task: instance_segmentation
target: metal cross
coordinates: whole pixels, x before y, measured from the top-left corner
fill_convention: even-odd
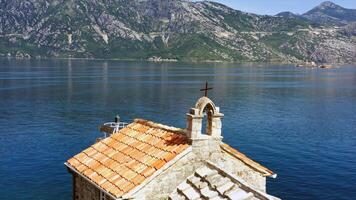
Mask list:
[[[207,97],[208,93],[208,91],[214,89],[211,87],[210,89],[208,86],[208,82],[206,82],[205,88],[200,90],[200,91],[204,91],[205,93],[205,97]]]

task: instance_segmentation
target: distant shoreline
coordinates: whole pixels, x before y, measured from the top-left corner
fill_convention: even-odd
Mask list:
[[[140,62],[161,63],[229,63],[234,64],[232,63],[241,64],[254,64],[252,63],[261,64],[261,63],[268,64],[287,64],[296,65],[297,63],[298,62],[277,61],[234,61],[214,60],[207,60],[203,61],[197,60],[184,60],[168,61],[164,60],[160,61],[156,61],[147,59],[132,59],[126,58],[128,59],[118,58],[97,58],[65,57],[43,57],[39,58],[33,57],[29,58],[7,57],[0,57],[0,59],[22,60],[83,60],[104,61],[121,61]],[[356,62],[352,62],[350,63],[327,63],[325,64],[330,64],[338,66],[352,64],[350,65],[356,64]]]

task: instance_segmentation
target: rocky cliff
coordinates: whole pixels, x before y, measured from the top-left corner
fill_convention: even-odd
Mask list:
[[[331,26],[323,27],[314,24],[305,18],[282,16],[264,16],[238,11],[218,3],[205,1],[199,2],[194,2],[179,0],[0,0],[0,56],[37,57],[75,57],[98,58],[145,59],[156,57],[164,59],[206,61],[274,61],[293,62],[309,59],[321,62],[355,62],[356,44],[351,25],[347,30]]]

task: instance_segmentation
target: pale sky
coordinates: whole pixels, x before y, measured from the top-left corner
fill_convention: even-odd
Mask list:
[[[290,11],[294,13],[302,14],[320,4],[324,0],[210,0],[217,2],[227,5],[235,9],[247,12],[250,12],[258,14],[265,14],[274,15],[280,12],[285,11]],[[335,0],[331,1],[343,7],[348,8],[356,9],[356,0]]]

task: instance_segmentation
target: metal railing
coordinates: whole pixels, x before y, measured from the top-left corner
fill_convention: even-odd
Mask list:
[[[107,122],[109,123],[105,123],[104,126],[109,126],[107,127],[113,128],[113,133],[116,133],[117,132],[121,129],[128,125],[128,123],[124,122],[118,122],[120,123],[112,122]]]

